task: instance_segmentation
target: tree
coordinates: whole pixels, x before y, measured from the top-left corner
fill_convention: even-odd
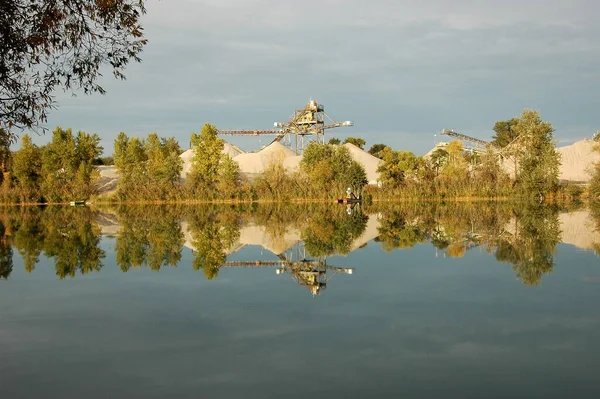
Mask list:
[[[8,0],[0,2],[0,128],[4,128],[12,141],[15,137],[12,128],[37,128],[46,120],[48,111],[56,106],[54,91],[60,88],[69,91],[82,90],[86,94],[106,92],[97,82],[102,67],[108,66],[116,78],[124,79],[124,69],[131,60],[141,61],[139,56],[147,41],[143,36],[140,18],[145,12],[144,0],[64,0],[60,1],[44,0],[35,1],[23,0]]]
[[[516,128],[520,118],[512,118],[509,120],[496,122],[493,129],[496,133],[493,137],[492,143],[494,147],[502,149],[502,156],[510,162],[514,171],[513,178],[515,180],[517,179],[518,171],[518,159],[522,153],[522,149],[520,142],[516,141],[520,134]]]
[[[469,181],[469,174],[468,165],[464,156],[464,149],[461,140],[455,140],[450,142],[446,148],[447,154],[448,154],[447,161],[441,170],[436,180],[439,184],[441,189],[446,193],[452,195],[460,195],[471,194],[463,192],[466,186],[467,188]]]
[[[234,196],[239,187],[241,177],[239,164],[232,159],[228,154],[224,154],[219,166],[219,176],[217,188],[220,193],[226,198],[230,198]]]
[[[392,151],[388,146],[382,150],[381,155],[384,162],[379,166],[378,171],[380,174],[380,181],[386,186],[396,188],[402,185],[408,180],[414,181],[418,180],[417,174],[420,169],[423,168],[425,163],[422,157],[415,156],[412,152],[404,151]]]
[[[183,161],[179,155],[180,149],[178,142],[173,137],[169,138],[159,138],[156,133],[151,133],[145,141],[144,148],[147,157],[146,168],[147,184],[155,193],[155,198],[165,199],[174,193],[183,167]]]
[[[114,159],[115,167],[119,174],[119,179],[117,191],[121,198],[125,198],[131,195],[139,194],[140,188],[144,188],[145,183],[145,164],[147,160],[147,155],[144,149],[145,142],[135,137],[129,138],[125,133],[120,132],[114,142]]]
[[[448,161],[449,154],[448,153],[444,148],[437,148],[431,155],[430,160],[437,173],[439,173],[439,170],[445,166]]]
[[[560,163],[560,155],[556,150],[555,143],[553,139],[553,128],[551,123],[542,121],[539,111],[525,110],[514,128],[520,138],[520,144],[523,150],[519,156],[519,163],[521,166],[518,177],[518,183],[525,195],[541,197],[557,188],[558,184],[558,180]]]
[[[382,157],[382,153],[384,149],[389,148],[387,149],[391,149],[390,147],[384,144],[374,144],[368,151],[370,154],[378,158],[383,159]]]
[[[341,140],[338,138],[331,138],[328,142],[328,144],[336,145],[340,145],[341,144]]]
[[[53,132],[51,142],[42,148],[42,192],[46,198],[52,201],[59,201],[67,199],[87,199],[94,191],[94,181],[98,177],[92,161],[101,154],[103,148],[99,146],[100,139],[97,134],[88,134],[84,132],[79,132],[74,136],[71,129],[64,129],[57,127]]]
[[[320,144],[312,141],[304,151],[302,159],[300,163],[300,169],[309,179],[311,186],[319,193],[343,191],[348,187],[352,188],[354,192],[359,192],[368,182],[365,171],[362,165],[355,161],[346,147],[327,144]]]
[[[10,146],[11,144],[11,139],[9,133],[0,127],[0,174],[5,172],[8,170],[8,166],[11,156]]]
[[[192,160],[192,168],[187,177],[188,184],[192,189],[197,191],[199,189],[210,190],[214,189],[218,179],[219,167],[223,153],[224,144],[223,140],[218,137],[218,131],[215,126],[207,123],[203,127],[200,134],[192,133],[191,138],[191,142],[194,153]]]
[[[519,133],[515,128],[518,123],[519,119],[517,118],[511,118],[510,120],[504,121],[500,121],[496,122],[493,128],[494,132],[497,133],[493,136],[492,143],[493,145],[499,148],[504,148],[511,143],[518,137]]]
[[[384,162],[380,165],[377,171],[380,173],[380,180],[384,187],[396,188],[403,184],[404,180],[404,171],[401,167],[398,157],[398,153],[387,148],[381,152],[382,158]]]
[[[39,148],[33,144],[29,135],[25,134],[22,138],[21,148],[14,153],[12,170],[18,186],[30,193],[38,190],[41,178],[41,158]]]
[[[360,138],[349,137],[344,140],[344,144],[349,143],[354,145],[363,150],[366,143],[366,141]]]
[[[480,194],[484,196],[495,196],[499,194],[501,189],[509,187],[510,179],[507,173],[502,168],[500,162],[500,157],[498,153],[491,144],[488,144],[486,150],[479,158],[479,162],[475,168],[473,174],[474,182]]]

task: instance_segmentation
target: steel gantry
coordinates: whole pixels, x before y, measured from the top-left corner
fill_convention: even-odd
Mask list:
[[[303,109],[295,110],[293,114],[287,122],[275,122],[274,125],[277,129],[265,130],[253,130],[249,129],[235,130],[218,130],[219,134],[226,135],[255,136],[267,135],[276,137],[272,142],[278,142],[287,137],[288,145],[292,146],[297,155],[303,150],[308,142],[313,140],[321,143],[325,143],[325,130],[339,127],[352,126],[355,124],[351,121],[336,121],[327,115],[324,110],[324,106],[316,101],[311,99]]]

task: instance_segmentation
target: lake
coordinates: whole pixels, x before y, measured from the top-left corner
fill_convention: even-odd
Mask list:
[[[399,203],[349,207],[330,204],[296,205],[72,207],[17,207],[0,209],[0,393],[7,398],[163,398],[306,398],[404,397],[413,398],[599,398],[600,342],[600,210],[574,206],[564,207],[503,203]]]

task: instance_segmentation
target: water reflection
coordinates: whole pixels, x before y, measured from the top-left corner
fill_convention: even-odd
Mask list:
[[[45,256],[54,260],[56,275],[61,279],[68,276],[73,277],[78,273],[83,274],[100,270],[105,253],[99,246],[101,230],[96,221],[95,214],[87,209],[83,208],[68,208],[52,207],[46,208],[29,207],[10,210],[2,215],[2,227],[0,233],[3,233],[2,240],[2,260],[13,254],[10,246],[14,247],[22,257],[25,269],[30,273],[34,270],[42,252]],[[6,279],[11,272],[6,273],[8,266],[3,266],[3,275]],[[12,270],[12,262],[7,259],[4,263],[9,263]]]
[[[191,249],[193,269],[202,271],[208,280],[218,278],[220,269],[226,267],[275,267],[278,274],[288,275],[315,295],[322,292],[331,276],[339,273],[352,274],[353,269],[328,265],[328,257],[349,254],[374,241],[386,252],[428,243],[444,256],[458,259],[476,247],[484,250],[500,262],[511,264],[518,279],[528,285],[539,284],[543,277],[553,271],[556,246],[561,241],[596,251],[600,246],[598,230],[600,211],[580,209],[570,213],[555,206],[504,203],[482,204],[399,203],[395,204],[377,204],[362,209],[320,204],[260,206],[256,205],[224,206],[131,206],[97,210],[83,207],[35,207],[5,208],[0,215],[0,278],[8,279],[13,269],[14,248],[21,257],[25,270],[31,273],[42,255],[53,260],[56,275],[60,278],[101,271],[106,254],[101,245],[101,236],[115,236],[116,264],[123,273],[142,266],[154,270],[181,265],[184,247]],[[259,259],[228,260],[229,256],[248,246],[258,246],[273,254]]]
[[[279,260],[259,260],[227,261],[221,264],[220,267],[233,267],[254,268],[275,267],[276,275],[289,275],[298,285],[307,289],[313,296],[318,295],[325,289],[330,278],[336,274],[344,274],[351,275],[355,272],[353,268],[345,268],[333,266],[328,264],[326,255],[315,258],[310,257],[303,242],[298,242],[286,251],[278,255]]]

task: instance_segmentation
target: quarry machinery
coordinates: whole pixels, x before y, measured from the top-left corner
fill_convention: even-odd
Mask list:
[[[459,133],[451,129],[443,129],[440,135],[445,135],[450,136],[469,143],[474,145],[476,147],[480,150],[486,151],[486,147],[489,142],[476,138]]]
[[[324,106],[316,101],[311,99],[303,109],[296,110],[287,122],[275,122],[274,127],[278,129],[264,130],[251,130],[247,129],[237,130],[219,130],[218,133],[224,135],[257,136],[265,135],[276,136],[272,142],[279,142],[286,138],[289,146],[293,146],[294,151],[298,154],[303,150],[308,142],[313,140],[321,143],[325,143],[325,130],[338,127],[352,126],[355,124],[351,121],[335,121],[325,113]]]

